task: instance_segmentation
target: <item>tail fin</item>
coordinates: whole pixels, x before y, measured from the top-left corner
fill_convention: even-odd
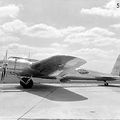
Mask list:
[[[111,74],[113,75],[120,76],[120,55],[119,55],[112,70]]]

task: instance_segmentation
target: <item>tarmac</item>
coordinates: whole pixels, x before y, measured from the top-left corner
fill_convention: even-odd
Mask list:
[[[49,119],[120,119],[120,84],[113,84],[107,87],[104,86],[99,84],[99,85],[95,83],[67,83],[63,84],[57,83],[47,83],[37,84],[31,89],[24,89],[17,83],[18,84],[9,83],[11,84],[5,83],[7,84],[0,84],[0,120],[28,120]]]

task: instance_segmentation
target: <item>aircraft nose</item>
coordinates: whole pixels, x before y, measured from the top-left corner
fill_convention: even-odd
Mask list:
[[[3,64],[3,60],[0,60],[0,66],[1,68]]]

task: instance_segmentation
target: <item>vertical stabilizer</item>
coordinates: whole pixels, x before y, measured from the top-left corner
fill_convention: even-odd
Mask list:
[[[112,70],[111,74],[113,75],[120,76],[120,55],[119,55]]]

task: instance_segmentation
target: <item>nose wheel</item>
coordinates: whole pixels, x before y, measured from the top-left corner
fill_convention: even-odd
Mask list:
[[[20,84],[23,88],[27,89],[32,88],[33,84],[33,80],[31,78],[27,78],[23,77],[20,81]]]
[[[108,82],[104,81],[104,86],[108,86],[109,85]]]

